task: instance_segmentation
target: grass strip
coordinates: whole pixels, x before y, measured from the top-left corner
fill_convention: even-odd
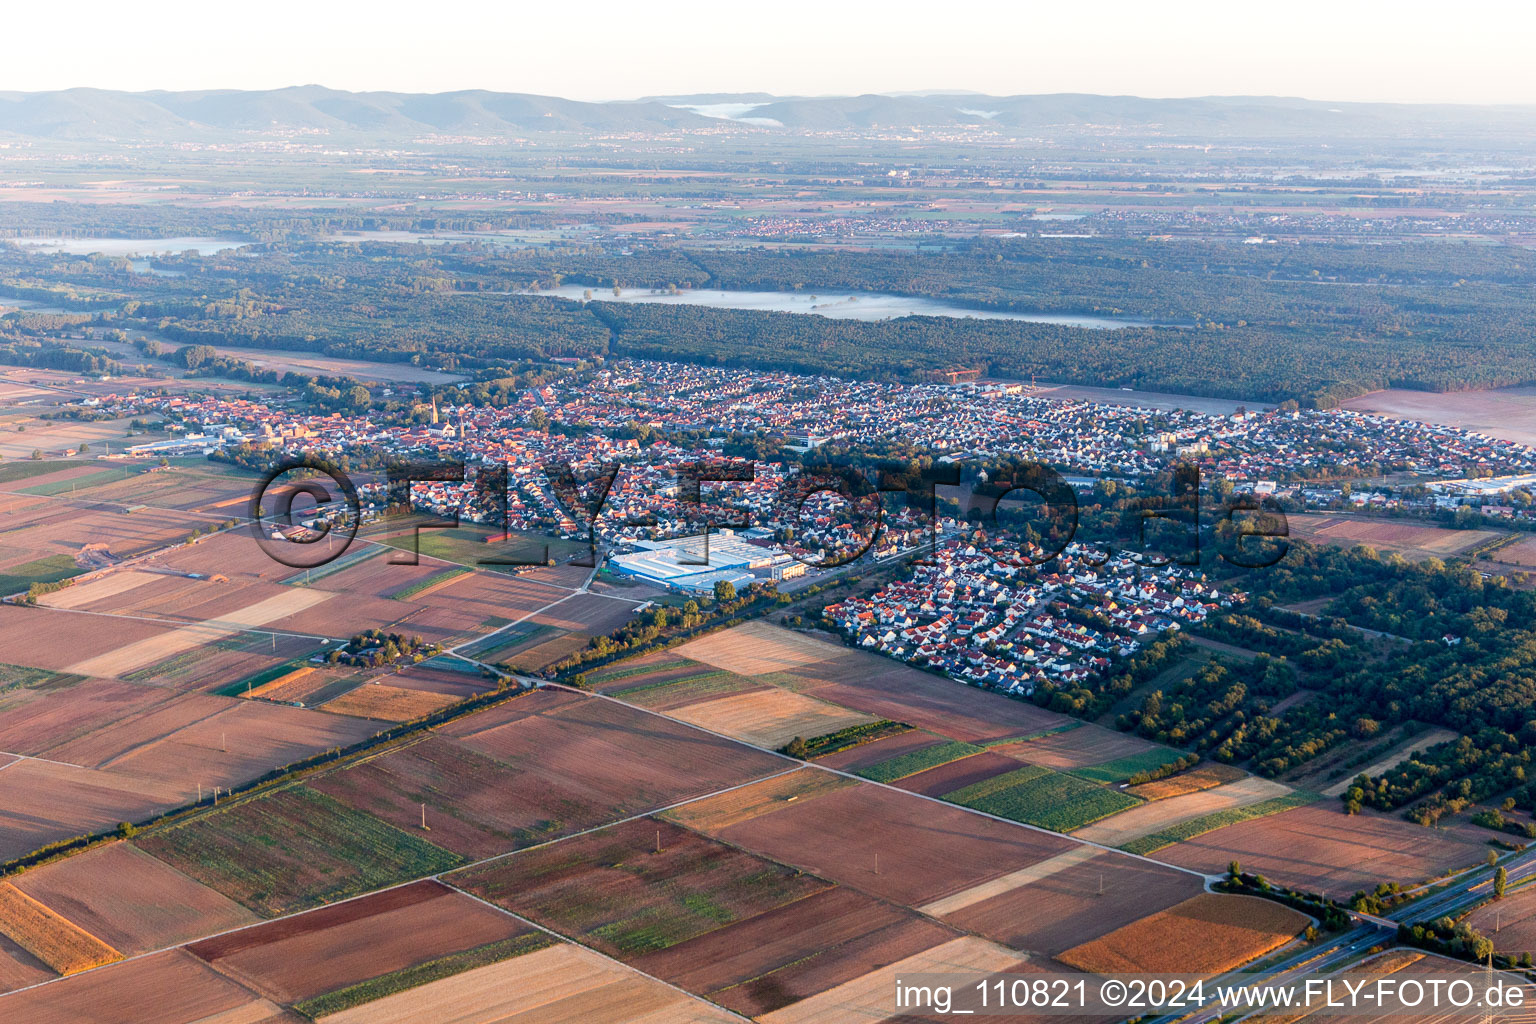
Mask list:
[[[908,752],[860,769],[855,773],[873,781],[887,783],[982,752],[984,748],[973,744],[951,740],[935,746]]]
[[[1307,805],[1320,799],[1319,795],[1299,790],[1291,794],[1236,808],[1231,808],[1188,820],[1124,844],[1119,848],[1129,853],[1145,855],[1174,844],[1220,828]]]

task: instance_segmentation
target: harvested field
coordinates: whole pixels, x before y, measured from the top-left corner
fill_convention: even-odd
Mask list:
[[[1238,859],[1245,871],[1260,873],[1280,883],[1345,898],[1360,888],[1370,888],[1385,878],[1408,883],[1482,861],[1487,846],[1473,838],[1415,825],[1395,816],[1367,812],[1352,816],[1344,814],[1336,801],[1294,809],[1222,828],[1160,850],[1157,859],[1209,873],[1223,872],[1231,860]]]
[[[1400,553],[1411,559],[1447,558],[1498,536],[1498,532],[1490,530],[1460,530],[1422,525],[1401,521],[1377,520],[1353,516],[1292,514],[1287,517],[1290,526],[1291,536],[1316,543],[1347,547],[1359,545]]]
[[[123,958],[121,953],[7,882],[0,882],[0,932],[61,976],[103,966]]]
[[[977,810],[1055,831],[1067,832],[1135,806],[1138,802],[1122,792],[1036,766],[1026,766],[1008,773],[994,776],[948,794],[945,799]]]
[[[1085,724],[1078,727],[1056,732],[1020,743],[1001,746],[996,751],[1026,762],[1057,770],[1082,768],[1161,749],[1148,740],[1090,724]]]
[[[1083,945],[1064,951],[1058,958],[1064,963],[1091,973],[1117,973],[1216,974],[1240,966],[1290,941],[1308,925],[1308,917],[1277,903],[1253,897],[1202,893],[1169,909],[1148,916]]]
[[[929,902],[1076,847],[1071,840],[991,820],[929,800],[867,784],[858,783],[720,829],[721,839],[909,907]]]
[[[1165,825],[1158,830],[1122,844],[1121,849],[1136,854],[1145,855],[1213,831],[1313,804],[1319,799],[1307,791],[1297,790],[1288,794],[1224,809]]]
[[[982,939],[967,936],[957,938],[845,982],[821,993],[760,1017],[763,1024],[823,1024],[830,1021],[877,1020],[888,1015],[896,979],[924,973],[953,973],[976,975],[1015,971],[1023,958],[1018,953]]]
[[[123,820],[140,821],[180,805],[185,799],[174,787],[156,784],[134,776],[27,759],[10,765],[0,772],[0,860],[9,860],[57,840],[111,829]]]
[[[784,685],[835,705],[904,723],[963,742],[980,743],[1035,734],[1071,723],[1072,719],[1002,695],[961,684],[864,652],[843,649],[834,660],[790,671],[786,679],[774,678],[775,685]]]
[[[664,949],[720,927],[796,901],[831,886],[829,882],[755,856],[658,819],[638,819],[451,875],[451,883],[609,955],[625,958]]]
[[[660,812],[658,816],[684,827],[707,833],[711,833],[783,807],[790,803],[814,799],[820,795],[857,784],[852,781],[829,772],[805,768]]]
[[[858,774],[875,781],[888,783],[963,759],[984,753],[984,748],[956,741],[948,741],[906,752],[884,761],[877,762],[859,770]],[[1008,764],[1008,770],[1018,767],[1014,761]]]
[[[633,966],[745,1015],[759,1016],[864,976],[877,969],[915,955],[958,937],[956,931],[843,886],[833,888],[637,959]]]
[[[842,648],[829,642],[758,621],[753,621],[690,641],[675,650],[678,655],[741,675],[751,676],[783,671],[826,661],[842,653]]]
[[[1108,819],[1076,830],[1073,834],[1077,838],[1110,846],[1119,846],[1139,838],[1153,834],[1178,823],[1232,808],[1245,806],[1288,795],[1292,790],[1281,784],[1255,776],[1222,786],[1131,808]]]
[[[186,949],[226,974],[280,1003],[298,1002],[465,950],[531,933],[529,927],[434,881],[423,881],[194,943]]]
[[[782,747],[797,737],[808,738],[850,727],[874,722],[873,718],[785,690],[770,688],[709,699],[669,710],[669,716],[710,731],[730,736],[755,745],[775,749]]]
[[[830,768],[857,773],[874,765],[929,747],[937,746],[948,741],[931,733],[920,730],[911,730],[817,758],[816,763]]]
[[[123,646],[171,634],[175,628],[149,622],[88,616],[61,610],[0,604],[0,662],[62,671],[85,656],[108,656]]]
[[[572,633],[554,637],[498,657],[496,663],[513,672],[527,673],[538,672],[567,658],[587,648],[590,640],[589,635]]]
[[[626,970],[580,947],[562,943],[512,960],[473,970],[321,1018],[323,1024],[418,1024],[422,1021],[451,1021],[458,1024],[727,1024],[738,1019],[703,1001],[694,999],[653,980]]]
[[[68,588],[42,597],[39,602],[48,607],[67,609],[86,608],[98,602],[103,602],[141,586],[158,581],[163,578],[155,574],[138,571],[125,571],[108,574],[85,582],[79,582]]]
[[[1246,778],[1247,773],[1236,767],[1208,761],[1188,771],[1162,779],[1127,788],[1126,792],[1148,801],[1163,800],[1209,789]]]
[[[459,698],[423,690],[399,687],[370,681],[323,704],[323,710],[331,713],[394,722],[403,722],[428,715],[458,702]]]
[[[462,862],[456,855],[343,805],[308,788],[298,787],[236,804],[142,836],[134,841],[140,848],[264,916],[274,916],[352,896],[404,880],[443,871]]]
[[[1082,848],[923,908],[954,925],[1022,951],[1051,956],[1104,935],[1127,924],[1191,898],[1203,891],[1200,877],[1089,847]]]
[[[113,652],[85,659],[72,665],[68,671],[91,676],[113,676],[149,665],[189,649],[232,634],[242,629],[264,626],[301,613],[330,597],[328,593],[310,590],[292,589],[283,594],[268,598],[212,621],[169,631],[157,636],[129,644]]]
[[[173,950],[93,971],[56,983],[0,998],[0,1018],[39,1024],[278,1024],[294,1020],[275,1005],[221,976],[184,950]]]
[[[1510,891],[1504,899],[1486,904],[1473,912],[1467,920],[1471,927],[1494,942],[1498,952],[1516,955],[1526,952],[1536,953],[1536,888],[1526,887]]]
[[[634,705],[664,712],[716,697],[771,689],[751,680],[724,671],[702,668],[698,673],[660,681],[642,681],[622,680],[604,689],[604,693]]]
[[[1433,729],[1408,740],[1377,761],[1358,770],[1351,770],[1340,780],[1322,791],[1322,795],[1329,797],[1338,797],[1353,784],[1354,779],[1363,774],[1374,777],[1380,776],[1413,754],[1443,742],[1453,741],[1459,738],[1459,734],[1449,729]]]
[[[129,844],[113,843],[24,872],[12,879],[17,888],[124,953],[133,955],[257,921],[254,915],[227,898]]]

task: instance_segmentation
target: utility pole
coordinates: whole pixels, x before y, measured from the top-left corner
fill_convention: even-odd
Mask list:
[[[656,832],[655,853],[659,854],[662,852],[661,833],[657,828]]]
[[[430,830],[426,821],[426,816],[425,803],[421,803],[421,827],[423,831]]]

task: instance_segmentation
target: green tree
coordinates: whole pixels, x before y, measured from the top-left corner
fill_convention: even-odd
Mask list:
[[[722,602],[727,602],[735,599],[737,595],[734,585],[731,581],[721,580],[714,583],[714,595],[716,600]]]
[[[1507,871],[1505,867],[1501,865],[1497,868],[1494,879],[1493,888],[1495,899],[1502,899],[1506,891],[1508,880]]]

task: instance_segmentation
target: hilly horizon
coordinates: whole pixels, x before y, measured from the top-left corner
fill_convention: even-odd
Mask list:
[[[438,93],[354,92],[307,85],[268,90],[120,91],[84,88],[44,92],[0,91],[0,135],[60,141],[206,140],[261,134],[313,134],[360,140],[419,140],[436,136],[507,137],[546,133],[765,132],[860,132],[910,128],[990,131],[995,134],[1066,135],[1111,131],[1170,138],[1199,137],[1293,140],[1336,137],[1382,139],[1528,136],[1536,125],[1536,106],[1473,106],[1446,104],[1337,103],[1284,97],[1218,96],[1165,99],[1073,93],[1002,96],[960,91],[807,97],[752,93],[706,93],[599,102],[533,94],[470,90]]]

